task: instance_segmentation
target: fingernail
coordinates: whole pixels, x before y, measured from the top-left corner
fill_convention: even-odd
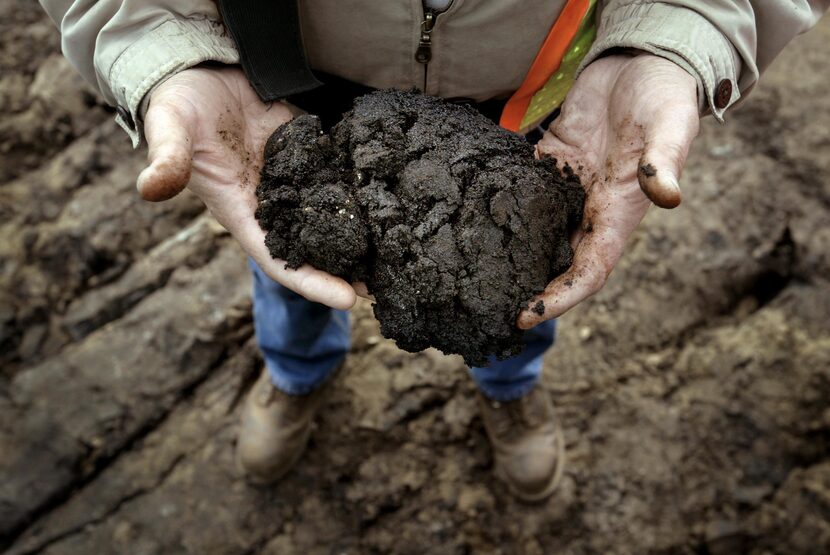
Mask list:
[[[665,178],[664,184],[665,193],[658,206],[669,209],[677,207],[680,204],[682,195],[680,187],[676,177],[669,173],[664,176]]]

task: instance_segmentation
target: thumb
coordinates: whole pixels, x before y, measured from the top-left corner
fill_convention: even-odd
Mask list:
[[[651,125],[646,129],[644,150],[638,166],[638,181],[643,192],[654,204],[662,208],[674,208],[681,203],[681,192],[678,179],[681,174],[692,141],[699,131],[699,117],[696,110],[689,110],[675,110],[654,118]]]
[[[175,196],[185,188],[190,181],[193,149],[193,134],[190,123],[177,109],[166,104],[158,104],[148,109],[145,125],[145,134],[148,144],[148,165],[138,176],[137,187],[142,199],[155,202],[167,200]]]

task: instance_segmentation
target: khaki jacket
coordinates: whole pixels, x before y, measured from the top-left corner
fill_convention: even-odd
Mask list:
[[[422,0],[300,0],[300,24],[311,68],[374,87],[419,88],[426,93],[446,97],[467,97],[479,100],[507,96],[518,88],[566,0],[453,0],[448,10],[437,17],[432,34],[432,58],[427,66],[414,60],[424,14]],[[645,50],[677,62],[697,79],[702,112],[710,111],[718,118],[757,82],[760,74],[792,38],[812,27],[830,4],[830,0],[599,0],[597,38],[583,63],[582,68],[608,49],[621,47]],[[205,61],[235,64],[240,59],[212,0],[39,0],[62,33],[62,51],[87,80],[97,87],[106,100],[118,107],[118,120],[137,145],[140,139],[143,99],[156,85],[177,72]],[[727,103],[715,102],[718,86],[725,79],[737,85]]]

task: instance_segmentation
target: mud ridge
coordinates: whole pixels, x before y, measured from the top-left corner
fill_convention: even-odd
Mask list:
[[[127,456],[137,448],[146,437],[164,424],[168,418],[175,410],[178,404],[192,398],[194,392],[219,368],[234,355],[226,351],[213,366],[196,380],[177,392],[175,402],[170,404],[169,408],[163,411],[155,418],[147,421],[131,435],[125,438],[123,443],[112,453],[94,460],[91,470],[84,472],[79,472],[76,480],[67,484],[65,488],[55,491],[51,497],[42,505],[38,507],[28,515],[27,519],[0,537],[0,550],[8,548],[32,525],[67,502],[77,491],[93,481],[106,469],[117,462],[120,457]],[[93,447],[84,445],[90,454],[94,451]],[[83,467],[87,465],[86,461],[79,461],[78,466]],[[48,546],[43,546],[37,550],[41,550]],[[60,537],[53,541],[60,541]],[[175,468],[174,464],[170,472]]]

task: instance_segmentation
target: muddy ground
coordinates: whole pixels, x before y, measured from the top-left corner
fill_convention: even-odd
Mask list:
[[[233,469],[232,452],[239,401],[261,366],[251,339],[249,279],[241,252],[190,195],[156,206],[139,201],[132,185],[145,153],[133,151],[105,108],[57,54],[58,36],[34,2],[0,0],[0,509],[0,547],[5,553],[140,554],[586,553],[813,554],[830,551],[830,100],[826,90],[830,66],[830,19],[783,54],[744,107],[724,127],[706,119],[684,175],[685,203],[674,212],[651,211],[604,291],[562,319],[559,342],[548,358],[545,381],[564,423],[569,464],[560,492],[541,506],[517,504],[490,474],[492,462],[461,360],[430,351],[410,356],[381,338],[366,304],[355,309],[355,348],[325,407],[305,461],[280,485],[263,491],[248,488]]]

